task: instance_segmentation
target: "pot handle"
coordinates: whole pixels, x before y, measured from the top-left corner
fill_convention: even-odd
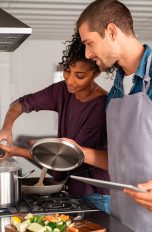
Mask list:
[[[22,176],[17,176],[18,179],[23,179],[27,177],[35,171],[36,170],[31,170],[30,172],[25,174]]]

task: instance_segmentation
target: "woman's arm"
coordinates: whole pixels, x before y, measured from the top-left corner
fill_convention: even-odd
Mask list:
[[[94,149],[81,147],[79,146],[81,149],[83,153],[85,158],[84,161],[84,162],[89,164],[103,169],[108,170],[108,156],[107,151],[101,150],[96,150]]]
[[[65,138],[61,138],[63,139],[70,142],[71,143],[72,143],[79,147],[79,149],[83,152],[84,156],[84,162],[97,167],[104,169],[104,170],[108,170],[108,156],[107,151],[94,149],[83,147],[81,146],[73,140],[71,139]]]
[[[12,103],[9,108],[6,114],[3,125],[0,131],[0,140],[6,139],[8,142],[8,144],[11,144],[12,142],[12,128],[13,124],[18,117],[22,114],[22,105],[17,101],[16,101]]]
[[[28,159],[32,159],[32,155],[30,151],[27,149],[22,148],[17,146],[6,146],[2,144],[0,144],[0,149],[4,150],[6,152],[5,156],[0,158],[0,162],[6,160],[12,156],[18,156],[23,157]]]
[[[79,146],[76,142],[70,139],[64,138],[64,140],[66,140],[78,146],[81,151],[83,152],[84,156],[84,162],[89,164],[103,169],[108,170],[108,156],[106,151],[92,149]],[[1,161],[5,160],[12,156],[20,156],[28,159],[32,159],[32,156],[30,151],[26,149],[18,147],[19,146],[6,146],[2,144],[0,144],[0,149],[4,150],[6,153],[6,155],[4,157],[0,158],[0,162]]]

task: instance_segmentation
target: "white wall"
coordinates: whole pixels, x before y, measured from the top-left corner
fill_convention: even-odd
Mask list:
[[[102,72],[96,79],[96,83],[99,85],[108,92],[109,92],[113,84],[114,80],[114,74],[107,75],[107,73]]]
[[[55,67],[61,59],[62,51],[65,46],[62,41],[33,41],[27,40],[15,51],[12,53],[7,53],[8,60],[3,64],[5,62],[0,62],[0,72],[3,71],[4,73],[2,66],[5,65],[5,73],[0,78],[2,80],[6,79],[1,84],[1,96],[7,95],[4,102],[4,96],[1,102],[2,105],[5,104],[5,107],[1,107],[2,111],[3,111],[2,115],[5,115],[6,111],[8,108],[9,104],[17,98],[25,94],[37,91],[44,88],[52,83],[52,75]],[[13,131],[14,137],[20,134],[35,135],[44,135],[48,134],[52,135],[56,134],[57,127],[54,123],[55,113],[45,111],[37,113],[35,112],[28,114],[24,114],[15,122]],[[1,57],[6,54],[6,53],[2,53]],[[2,125],[3,118],[2,116],[1,123]],[[7,76],[7,72],[9,73]]]
[[[1,123],[4,119],[6,110],[7,110],[7,105],[9,104],[10,96],[10,91],[9,87],[10,79],[10,55],[6,53],[2,53],[1,55],[0,53],[0,121]]]

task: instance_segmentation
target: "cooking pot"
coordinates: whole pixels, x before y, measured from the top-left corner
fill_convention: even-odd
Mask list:
[[[26,178],[22,180],[22,192],[28,194],[38,194],[42,195],[47,194],[60,192],[63,188],[66,182],[66,180],[60,182],[56,182],[52,177],[45,177],[44,182],[44,186],[36,186],[35,184],[38,182],[39,178],[35,178],[33,177],[31,178]]]
[[[0,167],[0,206],[1,208],[6,206],[13,205],[20,202],[21,197],[21,181],[24,177],[25,178],[35,171],[33,170],[28,173],[24,175],[22,175],[22,170],[21,168],[13,167]]]

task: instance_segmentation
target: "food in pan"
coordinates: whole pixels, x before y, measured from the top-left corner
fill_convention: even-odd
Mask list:
[[[25,216],[26,217],[12,216],[11,219],[11,225],[15,227],[18,232],[25,232],[29,231],[34,232],[60,232],[65,231],[66,228],[70,227],[74,227],[74,224],[68,215],[61,214],[60,216],[58,213],[57,213],[53,215],[44,215],[36,216],[30,213]],[[68,229],[67,230],[68,232]]]

